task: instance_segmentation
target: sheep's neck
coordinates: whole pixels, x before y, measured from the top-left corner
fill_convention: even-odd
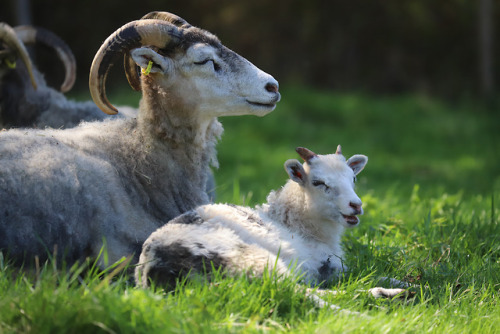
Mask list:
[[[217,140],[220,133],[217,131],[213,131],[213,124],[218,120],[213,117],[203,117],[195,112],[195,106],[171,92],[158,85],[152,80],[143,80],[143,97],[140,104],[140,112],[138,118],[138,123],[143,133],[148,134],[155,140],[168,141],[170,145],[182,146],[187,145],[195,145],[203,148],[212,141]]]
[[[174,216],[208,201],[205,191],[208,170],[210,165],[217,167],[216,153],[215,146],[222,132],[222,127],[216,118],[206,119],[201,119],[194,114],[188,105],[181,103],[170,94],[159,87],[143,82],[143,98],[140,103],[140,108],[137,120],[137,134],[140,148],[146,153],[143,162],[135,167],[135,172],[138,178],[149,188],[156,188],[157,194],[154,198],[159,203],[148,203],[148,205],[155,205],[162,210],[164,203],[175,203],[176,208],[165,208],[169,214],[176,213]],[[163,220],[173,218],[173,216],[164,216]]]
[[[278,221],[283,223],[290,231],[299,233],[305,237],[311,239],[330,245],[338,243],[342,234],[342,228],[331,222],[326,222],[318,220],[317,216],[311,214],[309,209],[309,198],[296,182],[288,181],[283,188],[270,194],[268,198],[269,207],[267,213],[273,221]],[[337,231],[340,227],[341,231]]]

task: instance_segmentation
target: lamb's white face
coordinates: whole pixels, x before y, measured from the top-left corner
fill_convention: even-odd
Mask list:
[[[173,92],[178,98],[182,98],[185,104],[198,111],[198,113],[209,117],[214,117],[236,115],[252,115],[263,116],[275,109],[277,103],[280,99],[278,82],[270,75],[262,71],[244,58],[223,46],[214,46],[204,43],[196,43],[189,47],[185,53],[174,55],[170,58],[159,54],[148,48],[140,48],[132,51],[131,55],[139,66],[145,69],[150,59],[155,63],[150,73],[161,73],[163,77],[157,77],[158,82],[169,91]]]
[[[363,214],[362,202],[353,189],[356,175],[363,169],[367,162],[367,157],[362,155],[356,155],[352,157],[347,161],[341,154],[331,154],[329,155],[317,155],[301,165],[302,169],[288,162],[290,169],[286,166],[292,179],[302,185],[302,189],[308,194],[308,209],[312,215],[322,220],[327,220],[338,223],[346,227],[353,227],[359,224],[359,219],[357,216]]]

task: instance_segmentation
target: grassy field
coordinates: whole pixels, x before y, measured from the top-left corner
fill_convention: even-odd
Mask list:
[[[338,314],[328,309],[317,309],[295,286],[296,282],[290,279],[278,283],[275,279],[216,278],[214,283],[185,282],[173,292],[136,289],[116,265],[105,272],[89,271],[77,266],[55,271],[50,263],[30,275],[14,275],[6,259],[0,258],[0,333],[99,333],[222,333],[226,332],[411,333],[499,333],[500,322],[500,112],[469,100],[452,104],[421,96],[377,97],[359,94],[330,94],[297,87],[284,87],[282,100],[275,111],[264,118],[248,117],[223,118],[225,133],[219,146],[220,169],[216,171],[218,201],[252,205],[263,202],[268,192],[282,185],[287,180],[282,165],[286,159],[298,157],[293,148],[303,145],[320,154],[332,153],[340,143],[346,156],[361,153],[369,156],[369,163],[358,179],[357,192],[363,200],[365,212],[359,227],[345,233],[344,244],[350,271],[327,287],[343,292],[326,298],[332,303],[361,314],[357,315]],[[419,284],[414,298],[406,301],[375,300],[363,291],[376,285],[379,276],[392,277]],[[118,104],[135,104],[137,99],[124,94],[110,98]]]

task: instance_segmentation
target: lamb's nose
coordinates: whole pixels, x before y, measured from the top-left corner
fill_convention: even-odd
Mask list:
[[[268,83],[267,83],[265,87],[266,91],[270,92],[271,93],[278,93],[278,91],[279,89],[277,84],[275,83],[270,82]]]
[[[349,206],[354,209],[356,214],[358,214],[362,212],[362,204],[351,202],[350,201]]]

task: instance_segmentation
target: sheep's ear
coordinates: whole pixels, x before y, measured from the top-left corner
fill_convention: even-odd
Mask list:
[[[346,162],[349,167],[353,170],[355,175],[359,174],[363,169],[367,163],[368,159],[368,157],[363,155],[355,155],[350,158]]]
[[[307,176],[304,169],[302,165],[298,160],[294,159],[290,159],[285,162],[284,166],[291,180],[295,181],[296,182],[301,185],[305,185],[307,178]]]
[[[137,65],[142,68],[143,73],[163,73],[165,74],[171,71],[172,66],[172,62],[170,58],[162,56],[153,50],[145,47],[141,47],[132,50],[130,54],[132,58]],[[150,61],[152,62],[150,65]]]

